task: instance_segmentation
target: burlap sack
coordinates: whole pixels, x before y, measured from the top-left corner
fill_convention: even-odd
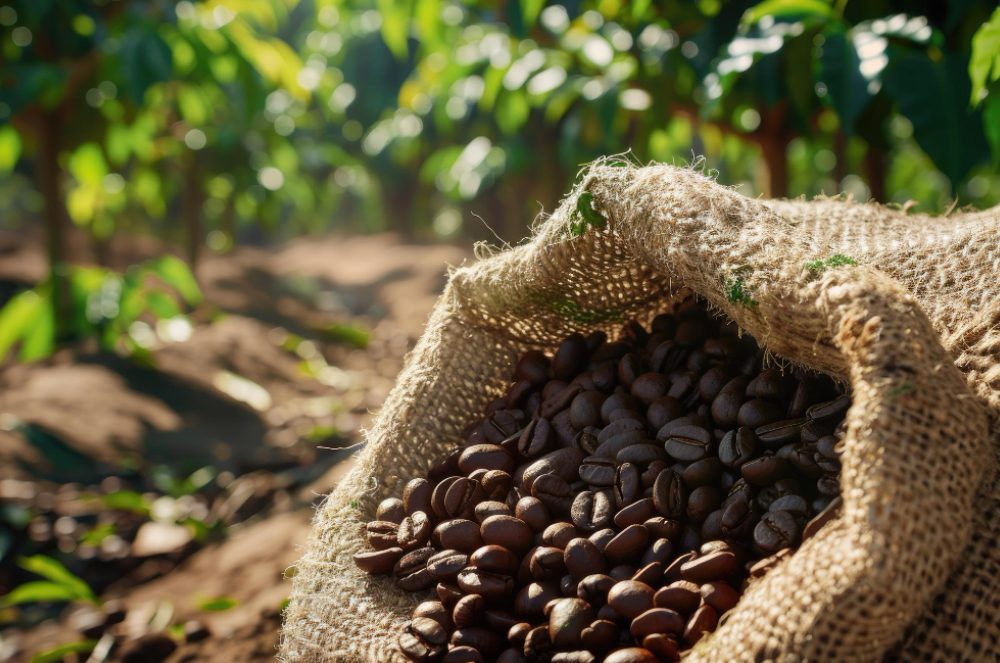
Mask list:
[[[640,168],[597,165],[527,243],[456,270],[370,433],[357,466],[319,510],[309,548],[297,566],[280,651],[286,661],[396,661],[395,638],[415,603],[427,597],[397,591],[387,579],[369,577],[355,569],[350,556],[363,546],[362,527],[382,497],[400,494],[404,481],[422,474],[443,451],[459,442],[459,432],[502,389],[515,356],[528,347],[549,349],[569,331],[616,330],[624,318],[648,321],[686,288],[694,291],[761,341],[774,356],[833,374],[850,383],[854,395],[842,457],[843,515],[748,591],[721,628],[689,654],[688,661],[786,660],[857,661],[893,656],[906,661],[997,660],[1000,655],[1000,502],[994,462],[1000,443],[1000,301],[995,290],[1000,267],[1000,213],[996,210],[935,218],[844,200],[776,201],[749,199],[694,171],[664,166]],[[581,237],[577,197],[585,190],[608,221],[607,229],[588,228]]]

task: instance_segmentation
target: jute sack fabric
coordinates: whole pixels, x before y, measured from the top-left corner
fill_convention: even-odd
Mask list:
[[[375,422],[356,466],[319,509],[309,545],[296,570],[282,638],[281,655],[285,661],[397,661],[395,641],[414,604],[427,597],[398,591],[386,577],[368,577],[356,569],[350,556],[363,547],[363,526],[384,496],[399,495],[406,480],[423,475],[435,459],[460,442],[459,432],[504,388],[514,358],[528,347],[550,350],[569,331],[615,330],[631,316],[646,322],[687,291],[696,293],[759,340],[777,362],[792,362],[829,373],[848,383],[853,392],[842,460],[842,515],[749,590],[721,627],[690,653],[686,661],[865,661],[888,657],[908,661],[996,661],[1000,655],[1000,490],[995,479],[1000,435],[1000,300],[996,292],[1000,261],[1000,211],[933,217],[843,200],[781,201],[749,199],[692,170],[663,166],[641,168],[596,165],[527,243],[454,270],[421,338]],[[577,198],[587,193],[607,224],[603,229],[582,224]]]

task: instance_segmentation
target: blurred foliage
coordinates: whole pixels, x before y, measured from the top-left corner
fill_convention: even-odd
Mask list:
[[[994,2],[748,0],[654,3],[647,0],[507,0],[490,4],[468,0],[156,0],[24,0],[0,8],[0,191],[9,219],[44,218],[50,240],[54,338],[73,337],[64,241],[66,219],[90,236],[96,257],[115,231],[151,232],[179,245],[188,263],[195,263],[203,246],[223,252],[238,242],[284,237],[336,227],[357,230],[389,228],[420,237],[484,236],[484,227],[468,220],[474,212],[511,242],[524,235],[539,206],[553,208],[584,162],[630,149],[635,159],[690,164],[698,154],[719,178],[751,195],[852,194],[941,212],[958,203],[985,206],[1000,202],[1000,13]]]
[[[72,573],[59,560],[43,555],[33,555],[19,560],[19,567],[46,579],[23,583],[6,594],[0,597],[0,608],[28,603],[56,603],[80,601],[90,603],[100,603],[93,591],[85,581]]]

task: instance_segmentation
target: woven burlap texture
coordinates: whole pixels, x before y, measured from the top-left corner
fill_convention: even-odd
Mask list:
[[[363,547],[363,524],[384,496],[398,496],[406,480],[423,474],[443,452],[461,442],[459,433],[506,385],[514,358],[528,347],[550,350],[568,332],[601,329],[614,333],[626,318],[647,322],[684,292],[693,291],[760,341],[774,357],[835,375],[849,384],[854,397],[843,446],[842,515],[748,591],[720,628],[688,654],[687,661],[864,661],[892,656],[905,661],[993,660],[1000,647],[1000,502],[995,477],[1000,401],[1000,302],[993,289],[1000,264],[1000,214],[997,210],[932,217],[846,200],[782,201],[750,199],[689,168],[595,165],[528,242],[454,270],[427,326],[372,427],[356,466],[319,509],[309,545],[297,567],[282,637],[281,655],[285,661],[402,661],[394,642],[413,605],[428,597],[398,591],[387,578],[367,576],[356,569],[350,556]],[[577,199],[585,190],[608,223],[578,235]]]

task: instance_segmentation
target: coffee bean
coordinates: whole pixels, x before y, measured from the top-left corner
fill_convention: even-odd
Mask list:
[[[538,386],[543,384],[548,380],[549,374],[549,360],[542,352],[534,350],[530,350],[521,355],[517,363],[515,370],[515,377],[521,380],[525,380],[534,385]]]
[[[760,486],[771,484],[791,473],[791,468],[788,462],[779,457],[771,455],[759,457],[744,464],[740,467],[741,476],[752,484]]]
[[[663,569],[663,564],[657,561],[653,561],[642,566],[631,575],[630,579],[645,583],[651,586],[655,586],[659,584],[662,579]]]
[[[570,422],[575,429],[581,429],[589,426],[601,424],[601,406],[606,398],[604,394],[596,390],[594,391],[584,391],[578,394],[573,400],[570,406]]]
[[[717,483],[723,471],[723,466],[718,457],[710,456],[694,462],[687,466],[681,475],[684,484],[690,488],[694,488]]]
[[[613,420],[611,415],[616,412],[621,411],[636,413],[640,412],[642,408],[642,403],[632,396],[626,393],[617,392],[610,395],[604,402],[601,407],[601,411],[602,421],[610,424]],[[634,417],[641,419],[642,417]]]
[[[426,567],[428,559],[436,553],[433,547],[425,547],[410,551],[401,557],[396,563],[393,569],[399,587],[407,591],[419,591],[434,586],[434,581]]]
[[[808,420],[801,418],[796,419],[786,419],[770,423],[759,427],[754,431],[757,438],[766,448],[774,449],[798,440],[802,427]]]
[[[666,453],[673,459],[682,462],[688,463],[699,460],[707,456],[712,450],[712,437],[709,431],[701,427],[690,425],[674,429],[665,442]]]
[[[552,373],[556,379],[569,380],[585,369],[589,359],[589,352],[585,338],[579,334],[571,334],[561,343],[552,360]]]
[[[546,474],[536,478],[531,487],[531,493],[538,501],[537,506],[533,503],[527,515],[534,522],[529,522],[530,526],[538,532],[549,522],[549,512],[562,516],[569,513],[573,498],[573,491],[567,481],[554,474]],[[516,509],[514,515],[518,515]]]
[[[719,550],[708,554],[698,556],[684,563],[680,569],[681,578],[694,583],[699,584],[727,578],[736,572],[740,568],[735,553],[724,550]]]
[[[828,420],[837,417],[843,416],[846,412],[850,405],[850,397],[846,395],[842,395],[832,400],[815,404],[807,408],[804,416],[811,421],[817,421]]]
[[[397,536],[399,529],[399,525],[393,522],[377,520],[366,523],[366,540],[369,545],[377,550],[382,550],[397,546]]]
[[[547,581],[545,582],[533,582],[522,587],[517,594],[514,601],[514,611],[516,615],[534,622],[544,616],[544,606],[554,599],[561,597],[560,589],[555,583]]]
[[[616,467],[616,463],[610,459],[592,455],[585,458],[579,468],[579,478],[591,486],[604,487],[609,487],[614,484],[614,480]]]
[[[480,622],[485,611],[487,603],[483,596],[476,594],[469,594],[461,598],[455,605],[452,612],[452,619],[455,626],[459,628],[473,626]]]
[[[496,444],[477,444],[465,448],[458,459],[459,469],[467,475],[477,469],[500,470],[510,473],[514,468],[513,459],[506,450]]]
[[[516,555],[502,546],[490,544],[476,549],[468,558],[468,566],[474,567],[489,571],[512,576],[518,569],[519,561]]]
[[[565,598],[554,601],[548,613],[549,638],[553,646],[564,649],[580,646],[582,632],[593,620],[593,611],[590,604],[580,598]]]
[[[747,379],[742,376],[738,376],[726,383],[712,402],[711,411],[712,418],[716,425],[725,428],[732,428],[737,425],[738,413],[744,401]]]
[[[428,480],[421,478],[416,478],[409,481],[404,488],[403,497],[404,509],[407,514],[412,514],[417,511],[421,511],[427,513],[432,513],[431,502],[431,495],[433,488]]]
[[[576,495],[570,510],[571,520],[576,527],[585,532],[590,532],[604,528],[611,524],[614,512],[611,500],[605,491],[582,491]]]
[[[637,467],[630,463],[624,463],[616,469],[615,483],[613,490],[616,507],[620,508],[634,501],[640,493],[641,487],[641,480],[639,471]]]
[[[827,523],[835,519],[839,516],[842,504],[842,499],[838,496],[817,515],[805,525],[802,535],[803,540],[807,539],[813,536]]]
[[[437,553],[428,559],[427,566],[427,570],[435,581],[453,581],[456,579],[458,572],[465,568],[469,560],[469,555],[455,550],[444,550]]]
[[[635,445],[646,443],[649,441],[644,430],[629,430],[606,439],[598,445],[594,455],[604,458],[612,459],[616,458],[619,453]]]
[[[535,548],[530,557],[529,566],[532,577],[536,580],[551,580],[561,578],[566,571],[566,567],[564,561],[564,551],[558,548],[546,546]]]
[[[568,385],[544,398],[538,410],[539,415],[543,418],[552,420],[553,427],[555,423],[554,419],[560,414],[566,411],[566,423],[569,424],[569,414],[567,410],[574,399],[584,390],[580,384],[574,383]]]
[[[756,437],[753,431],[745,426],[727,433],[720,442],[718,452],[719,459],[727,468],[738,469],[752,458],[756,450]]]
[[[543,625],[532,629],[527,635],[525,639],[523,651],[525,655],[530,660],[544,660],[550,653],[552,646],[547,625]]]
[[[535,497],[523,497],[517,502],[514,512],[514,516],[523,521],[533,530],[537,532],[543,530],[547,525],[549,521],[549,511],[539,498]],[[532,488],[538,488],[539,481],[544,477],[540,477],[535,483]]]
[[[695,610],[701,601],[701,597],[699,585],[685,580],[677,580],[657,590],[654,596],[654,605],[663,608],[668,608],[682,614],[688,614]]]
[[[672,420],[684,415],[685,409],[684,405],[677,399],[670,396],[663,396],[651,402],[646,412],[646,420],[649,426],[653,430],[658,430]]]
[[[709,514],[719,508],[722,499],[717,488],[711,485],[704,485],[696,488],[689,493],[687,500],[685,513],[688,519],[695,523],[701,523],[707,518]]]
[[[548,525],[542,533],[542,542],[546,545],[564,549],[570,540],[579,536],[578,530],[573,524],[566,522],[558,522]]]
[[[534,418],[519,435],[517,443],[517,450],[520,455],[526,458],[533,458],[543,453],[548,447],[552,439],[552,430],[550,422],[546,419],[542,418]]]
[[[693,550],[693,546],[686,546],[686,551],[682,554],[676,557],[667,567],[664,572],[664,578],[668,581],[674,581],[681,579],[680,569],[683,564],[693,559],[697,556],[697,552]]]
[[[668,608],[660,607],[652,607],[633,619],[629,629],[632,636],[640,641],[647,636],[656,633],[671,633],[679,635],[683,633],[685,628],[685,621],[678,612]]]
[[[376,512],[376,520],[392,522],[397,524],[400,523],[406,514],[405,508],[402,500],[398,498],[385,498],[378,506]]]
[[[401,652],[411,661],[422,663],[436,659],[442,655],[446,649],[444,645],[431,645],[409,630],[408,630],[399,635],[398,644]]]
[[[631,525],[637,525],[641,524],[648,519],[656,516],[656,510],[652,498],[643,498],[623,507],[615,515],[613,521],[616,527],[623,529]]]
[[[504,515],[508,516],[512,515],[511,508],[502,502],[490,500],[478,503],[474,510],[475,520],[480,523],[488,517],[492,515]]]
[[[790,513],[798,519],[805,521],[809,516],[809,506],[806,500],[802,496],[794,494],[789,494],[779,497],[770,503],[767,510],[774,511],[786,511]]]
[[[509,516],[492,516],[485,519],[480,526],[481,537],[483,542],[502,546],[516,553],[524,553],[531,547],[534,534],[530,527],[523,521],[517,518]]]
[[[692,646],[698,642],[704,635],[712,631],[716,628],[718,621],[718,614],[712,606],[706,604],[699,607],[693,614],[689,620],[684,631],[683,637],[688,644]]]
[[[664,451],[660,446],[651,443],[633,444],[623,449],[616,454],[615,459],[617,463],[630,463],[640,466],[646,466],[653,462],[667,460],[667,456]]]
[[[514,589],[514,580],[511,576],[487,571],[474,567],[469,567],[458,573],[457,580],[458,585],[465,593],[478,594],[489,601],[502,599],[512,594]]]
[[[683,515],[686,506],[687,492],[680,477],[670,469],[664,469],[657,477],[653,487],[652,496],[655,508],[659,513],[668,518],[677,518]]]
[[[579,579],[595,573],[603,573],[607,568],[605,557],[593,542],[584,538],[576,538],[569,542],[564,551],[564,563],[567,570],[572,576]]]
[[[771,554],[783,548],[794,546],[798,543],[801,534],[801,530],[795,519],[790,513],[783,511],[770,511],[762,516],[753,533],[753,543],[763,554]]]
[[[729,584],[724,582],[716,581],[703,584],[700,589],[701,595],[706,604],[712,606],[720,615],[735,607],[738,602],[741,594]]]
[[[633,558],[638,558],[649,542],[649,533],[642,524],[634,524],[625,528],[607,543],[604,552],[605,557],[611,564],[620,563]]]
[[[602,554],[607,544],[616,534],[615,530],[609,528],[605,528],[591,534],[590,534],[589,539],[597,548]]]
[[[483,544],[483,539],[480,532],[481,526],[473,521],[465,519],[457,518],[442,522],[434,530],[433,535],[443,548],[457,550],[467,553],[471,553]],[[504,516],[493,516],[496,518]]]
[[[571,448],[559,448],[540,457],[530,464],[515,471],[514,476],[515,483],[519,483],[529,492],[532,484],[537,477],[547,474],[554,474],[566,481],[574,481],[578,476],[578,469],[584,457],[583,453],[577,449]]]
[[[459,646],[454,646],[445,653],[441,660],[442,663],[482,663],[484,660],[478,649],[469,646],[461,645]]]
[[[554,654],[551,659],[551,663],[595,663],[596,659],[593,654],[586,650],[577,650],[571,651],[558,652]]]
[[[403,549],[398,547],[393,547],[385,549],[373,551],[364,551],[358,552],[353,555],[353,559],[358,568],[367,573],[379,575],[390,573],[404,553]]]
[[[633,619],[647,610],[653,607],[653,600],[654,592],[652,588],[644,583],[631,580],[624,580],[615,584],[608,593],[608,604],[620,615],[628,619]]]
[[[604,663],[657,663],[658,659],[652,652],[647,649],[639,647],[628,647],[616,650],[610,654],[604,659]]]
[[[577,584],[577,596],[582,599],[593,605],[601,605],[606,601],[607,595],[611,588],[617,581],[605,574],[597,573],[588,575],[579,580]]]

